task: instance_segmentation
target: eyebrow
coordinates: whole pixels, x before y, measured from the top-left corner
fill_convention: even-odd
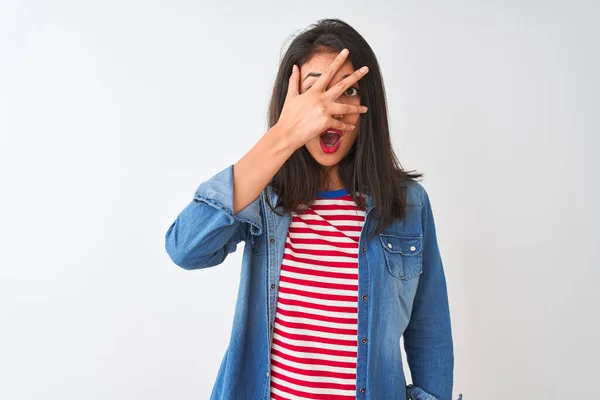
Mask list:
[[[320,77],[322,75],[321,73],[311,72],[307,74],[307,76],[303,79],[303,83],[307,78],[312,77]],[[352,74],[347,74],[343,76],[342,79],[344,79]]]

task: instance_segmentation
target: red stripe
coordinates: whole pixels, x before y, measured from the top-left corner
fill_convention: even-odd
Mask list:
[[[303,225],[332,226],[338,229],[344,225],[334,225],[330,223],[328,219],[329,215],[325,216],[315,213],[311,213],[311,215],[315,215],[319,218],[313,219],[305,219],[297,215],[293,215],[291,222],[292,225],[296,224]],[[364,217],[360,216],[358,220],[353,218],[347,218],[350,216],[342,215],[336,215],[337,216],[344,217],[339,220],[354,221],[358,221],[356,222],[364,221]],[[351,225],[346,225],[354,229],[358,228],[359,230],[363,227],[359,224],[353,224]]]
[[[328,249],[320,249],[302,248],[296,247],[286,240],[285,250],[291,250],[296,253],[303,254],[313,255],[317,256],[334,257],[344,257],[358,259],[358,252],[356,251],[357,247],[356,244],[352,244],[351,248],[355,251],[351,253],[338,250]],[[295,240],[292,241],[295,242]]]
[[[337,221],[341,220],[360,221],[364,222],[365,216],[363,215],[348,214],[342,215],[322,215],[312,212],[311,215],[319,215],[320,218],[324,218],[326,220],[333,221],[333,220]]]
[[[271,365],[272,365],[285,370],[296,374],[317,377],[328,377],[342,379],[356,379],[356,373],[346,373],[338,372],[323,370],[315,370],[303,369],[290,366],[284,363],[280,362],[276,360],[271,360]]]
[[[309,398],[313,400],[354,400],[356,395],[348,396],[327,394],[319,394],[300,391],[286,387],[275,382],[270,383],[273,387],[290,394],[294,396],[298,396],[305,397]]]
[[[331,246],[335,248],[346,248],[357,249],[357,243],[352,243],[329,241],[322,238],[290,238],[288,235],[288,238],[292,243],[314,245],[327,245]],[[357,239],[351,238],[357,242],[358,238]]]
[[[353,390],[356,388],[356,384],[345,384],[333,382],[315,382],[291,377],[277,371],[273,371],[271,375],[279,379],[284,380],[293,384],[307,387],[316,388],[328,389],[349,390]]]
[[[313,229],[309,227],[299,227],[290,225],[288,233],[307,233],[314,234],[319,236],[340,237],[348,237],[348,236],[339,231],[329,231]]]
[[[291,226],[298,227],[309,226],[331,226],[340,231],[344,232],[348,231],[353,232],[359,232],[363,229],[361,225],[332,225],[328,220],[322,219],[303,219],[297,216],[292,217]]]
[[[304,286],[318,288],[322,288],[342,290],[358,290],[358,284],[353,285],[351,284],[333,283],[315,281],[308,279],[302,279],[285,276],[281,276],[279,281]]]
[[[327,338],[310,335],[296,334],[290,333],[275,327],[274,330],[274,334],[290,340],[294,340],[315,342],[333,345],[344,346],[356,346],[357,343],[356,340],[347,340],[331,338]]]
[[[278,301],[280,303],[292,306],[303,307],[321,310],[332,312],[355,313],[357,312],[358,307],[335,306],[329,305],[323,305],[315,303],[308,302],[300,300],[292,299],[279,298]]]
[[[278,306],[276,311],[278,314],[285,315],[289,317],[307,318],[321,321],[334,323],[353,324],[357,324],[357,318],[353,318],[335,317],[321,315],[300,311],[287,310],[283,309]]]
[[[286,271],[309,276],[316,276],[333,278],[348,279],[358,279],[358,273],[349,273],[333,272],[316,270],[298,267],[293,266],[285,264],[283,264],[281,269]]]
[[[271,392],[271,399],[276,400],[292,400],[281,396],[273,392]]]
[[[324,355],[328,355],[340,357],[356,357],[357,353],[356,351],[331,349],[327,348],[323,348],[308,346],[303,346],[295,345],[288,343],[276,338],[273,339],[273,344],[277,344],[279,346],[298,353],[310,353]]]
[[[361,209],[355,205],[351,205],[341,204],[337,203],[339,204],[315,204],[311,205],[310,209],[315,211],[320,210],[328,210],[339,211],[343,210],[350,211],[366,211]],[[351,213],[347,213],[345,214],[349,214]]]
[[[292,329],[305,330],[321,332],[326,333],[341,334],[348,335],[357,335],[357,329],[337,328],[333,328],[305,323],[293,322],[289,322],[281,319],[276,316],[275,318],[275,322],[280,325]]]
[[[339,301],[358,302],[358,296],[341,295],[333,294],[327,294],[311,292],[305,291],[298,289],[289,288],[284,286],[280,286],[279,292],[282,293],[293,294],[302,296],[307,297],[321,299],[333,301]]]
[[[272,354],[276,355],[286,360],[300,364],[309,365],[318,365],[334,367],[345,368],[356,368],[356,362],[344,362],[332,360],[322,359],[317,359],[302,357],[297,357],[280,351],[276,349],[272,349]]]
[[[285,253],[283,258],[288,260],[312,265],[323,266],[324,263],[327,267],[346,268],[357,269],[357,262],[342,262],[328,261],[325,263],[322,261],[317,260],[313,260],[295,256],[289,253]]]

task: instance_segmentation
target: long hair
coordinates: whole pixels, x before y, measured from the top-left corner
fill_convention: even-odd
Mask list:
[[[393,150],[390,138],[385,91],[382,76],[376,56],[364,38],[353,27],[338,19],[322,19],[311,25],[292,40],[281,60],[270,102],[268,117],[268,124],[271,128],[277,123],[283,108],[293,64],[301,66],[316,54],[324,52],[340,52],[344,47],[349,50],[348,58],[355,70],[365,65],[369,67],[369,72],[358,81],[362,104],[368,107],[369,112],[360,115],[357,138],[347,155],[338,163],[341,180],[348,193],[363,211],[367,208],[362,194],[370,193],[373,197],[377,222],[373,236],[381,233],[394,218],[404,219],[406,214],[406,195],[403,182],[419,179],[424,174],[411,171],[404,171]],[[285,212],[293,211],[300,213],[308,207],[315,198],[321,180],[322,166],[311,156],[306,147],[302,146],[294,152],[274,176],[270,184],[279,197],[275,208],[282,206]],[[274,208],[267,200],[269,207]]]

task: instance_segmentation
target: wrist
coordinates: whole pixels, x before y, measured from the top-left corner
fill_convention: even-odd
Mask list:
[[[296,150],[301,146],[295,141],[291,131],[286,127],[279,125],[281,124],[276,123],[267,133],[275,140],[279,148],[288,150],[292,153]]]

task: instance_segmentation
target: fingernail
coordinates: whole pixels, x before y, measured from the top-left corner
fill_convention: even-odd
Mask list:
[[[360,68],[360,70],[363,74],[364,73],[368,72],[368,67],[364,66]]]
[[[365,112],[369,109],[365,106],[362,106],[361,108],[363,112]]]
[[[345,55],[348,54],[348,49],[344,48],[341,52],[341,55]]]

